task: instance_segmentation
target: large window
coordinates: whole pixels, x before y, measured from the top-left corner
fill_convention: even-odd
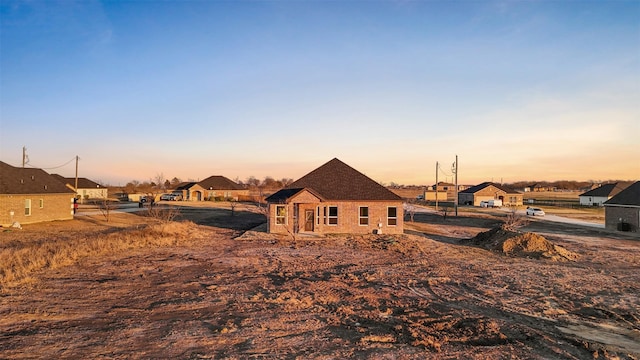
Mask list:
[[[328,224],[331,225],[337,225],[338,223],[338,207],[336,206],[329,206],[328,209]]]
[[[387,222],[387,223],[389,226],[393,226],[397,225],[397,208],[395,207],[388,207]]]
[[[31,199],[25,199],[25,210],[24,214],[27,216],[30,216],[31,214]]]
[[[286,206],[284,205],[276,205],[276,215],[275,219],[277,225],[285,225],[286,223]]]
[[[369,224],[369,220],[368,207],[359,207],[359,224],[362,225],[367,225]]]
[[[41,208],[41,210],[44,206],[44,201],[43,199],[39,199],[39,208]]]

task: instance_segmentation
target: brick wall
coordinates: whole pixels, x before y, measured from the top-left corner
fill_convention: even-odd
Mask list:
[[[313,233],[323,234],[336,233],[347,233],[354,234],[371,233],[380,230],[382,234],[398,234],[403,233],[403,219],[404,215],[402,202],[376,201],[349,201],[337,202],[306,203],[270,204],[269,212],[270,212],[268,231],[272,233],[281,233],[285,234],[289,231],[294,232],[295,226],[294,213],[298,214],[298,226],[299,232],[305,232],[305,210],[312,210],[314,214],[313,222]],[[276,224],[275,210],[277,205],[286,205],[287,213],[286,225],[280,225]],[[329,207],[337,206],[338,216],[336,225],[330,225],[328,219]],[[360,225],[360,207],[368,207],[368,225]],[[396,225],[389,225],[387,212],[389,207],[396,207]]]
[[[73,219],[73,194],[33,194],[31,195],[0,195],[0,225],[5,226],[9,226],[14,222],[18,222],[21,224],[25,224],[57,220],[68,220]],[[31,215],[25,215],[25,200],[31,199]],[[42,208],[40,206],[42,199]],[[13,211],[13,216],[10,215]]]
[[[627,207],[609,206],[605,206],[605,228],[613,230],[617,230],[621,218],[623,222],[630,224],[630,231],[636,232],[640,231],[640,209],[638,208]]]

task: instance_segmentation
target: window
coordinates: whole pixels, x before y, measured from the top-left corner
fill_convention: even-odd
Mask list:
[[[337,225],[338,223],[338,207],[336,206],[329,206],[328,209],[328,224],[331,225]]]
[[[320,225],[320,208],[318,205],[317,210],[317,218],[316,216],[317,225]]]
[[[25,216],[30,216],[31,214],[31,199],[25,199]]]
[[[276,216],[275,220],[277,225],[285,225],[286,223],[286,206],[282,205],[276,205]]]
[[[39,199],[39,208],[41,208],[41,210],[44,206],[44,201],[43,199]]]
[[[397,225],[397,208],[395,207],[388,207],[387,222],[389,226],[393,226]]]
[[[369,224],[368,211],[368,207],[360,207],[359,210],[359,224],[362,225],[367,225]]]

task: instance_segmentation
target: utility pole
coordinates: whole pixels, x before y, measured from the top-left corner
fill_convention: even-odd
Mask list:
[[[455,214],[456,218],[458,215],[458,156],[456,155],[455,159],[456,159],[454,164],[455,186],[455,198],[454,202]]]
[[[436,162],[436,170],[435,189],[435,210],[438,211],[438,170],[439,164],[440,163]]]
[[[77,196],[78,188],[78,162],[79,158],[76,154],[76,158],[75,175],[75,184],[74,188]]]
[[[27,147],[23,146],[22,157],[22,168],[25,168],[26,161],[27,157],[26,152],[26,148]]]

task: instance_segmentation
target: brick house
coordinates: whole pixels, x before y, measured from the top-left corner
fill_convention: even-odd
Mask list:
[[[502,200],[504,206],[519,206],[523,205],[523,194],[517,191],[508,188],[501,185],[490,182],[486,182],[473,186],[458,193],[458,205],[467,205],[480,206],[480,202],[492,200]]]
[[[184,201],[200,201],[204,200],[204,194],[205,190],[196,182],[183,182],[179,184],[173,189],[172,193],[177,194],[181,194]]]
[[[182,195],[183,200],[188,201],[200,201],[221,199],[226,200],[232,199],[236,201],[243,197],[248,197],[249,193],[249,190],[229,179],[223,176],[215,175],[198,182],[185,182],[178,184],[172,192],[173,193]]]
[[[71,178],[65,178],[60,175],[56,174],[52,174],[53,177],[57,178],[60,182],[64,183],[67,187],[76,192],[76,198],[80,199],[81,202],[85,200],[92,199],[108,199],[108,188],[93,181],[89,179],[81,177],[78,178],[78,187],[79,188],[75,189],[75,177]]]
[[[605,208],[605,228],[615,230],[640,232],[640,180],[632,184],[602,204]]]
[[[10,226],[15,222],[25,224],[57,220],[68,220],[73,219],[73,200],[75,192],[51,175],[40,169],[15,167],[0,161],[0,226]]]
[[[231,199],[237,201],[242,198],[247,198],[249,195],[249,190],[229,179],[223,176],[211,176],[197,183],[204,190],[204,199],[208,199],[211,200],[219,198],[226,199],[224,200]]]
[[[402,198],[378,183],[339,160],[335,158],[267,198],[269,215],[267,229],[268,233],[310,233],[317,234],[340,233],[371,233],[398,234],[403,233],[403,203]]]

